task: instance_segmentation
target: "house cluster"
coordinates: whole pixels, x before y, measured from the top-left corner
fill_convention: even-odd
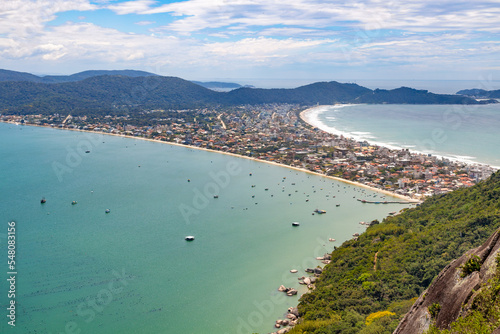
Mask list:
[[[41,115],[18,116],[14,115],[0,115],[0,121],[22,124],[30,124],[68,129],[74,129],[133,136],[183,144],[242,155],[302,168],[322,174],[339,177],[377,188],[390,191],[416,199],[448,192],[461,187],[468,187],[490,176],[495,170],[488,166],[468,164],[425,154],[414,153],[406,149],[396,150],[327,133],[311,126],[300,119],[299,114],[303,109],[299,106],[284,104],[272,104],[257,106],[243,106],[232,108],[184,110],[166,114],[160,110],[144,112],[147,121],[140,117],[128,115],[116,116],[107,115],[100,117],[74,116],[53,114],[49,116]]]

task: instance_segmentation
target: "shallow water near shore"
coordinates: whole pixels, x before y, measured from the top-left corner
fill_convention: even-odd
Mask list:
[[[411,151],[427,153],[465,162],[486,164],[499,168],[500,164],[500,137],[498,133],[500,126],[500,104],[475,105],[361,105],[322,106],[311,111],[306,117],[314,125],[328,132],[343,134],[347,137],[352,137],[392,148],[407,148]]]
[[[382,220],[388,213],[410,206],[398,204],[374,205],[360,203],[357,198],[396,200],[378,193],[314,175],[232,156],[134,139],[44,128],[0,124],[0,160],[2,199],[0,203],[1,224],[0,235],[2,245],[6,241],[7,221],[16,221],[17,262],[16,329],[23,333],[58,333],[68,331],[88,333],[265,333],[273,331],[274,320],[282,318],[288,307],[297,305],[298,297],[287,297],[276,289],[282,284],[305,291],[296,278],[305,274],[304,269],[321,264],[316,259],[364,229],[359,221]],[[0,306],[4,311],[8,302],[6,294],[1,293]],[[312,214],[315,208],[327,210],[325,215]],[[191,243],[183,240],[188,234],[196,237]],[[1,321],[1,333],[7,326],[6,321]],[[298,274],[290,274],[289,269],[299,269]],[[291,227],[294,221],[301,222],[299,227]],[[44,204],[39,203],[42,196],[48,201]]]

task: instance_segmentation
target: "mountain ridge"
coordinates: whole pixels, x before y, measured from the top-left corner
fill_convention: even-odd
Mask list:
[[[0,112],[13,114],[50,113],[56,112],[64,114],[69,113],[77,114],[92,113],[122,113],[125,109],[132,111],[199,108],[208,107],[281,103],[309,106],[319,104],[355,103],[390,104],[482,104],[498,102],[494,100],[480,101],[461,95],[442,95],[405,87],[392,90],[371,89],[350,83],[328,82],[318,82],[291,89],[269,89],[242,87],[226,92],[217,92],[194,83],[177,77],[160,76],[146,72],[130,70],[118,71],[85,71],[67,77],[51,76],[47,79],[50,83],[37,81],[43,78],[26,73],[0,70]],[[20,79],[7,81],[2,79]]]
[[[462,95],[470,97],[492,99],[492,98],[496,99],[500,99],[500,90],[494,90],[474,89],[467,89],[465,90],[461,90],[456,93],[458,95]]]

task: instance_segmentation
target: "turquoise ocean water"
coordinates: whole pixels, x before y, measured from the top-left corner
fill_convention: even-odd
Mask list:
[[[500,104],[490,104],[477,106],[455,105],[352,105],[319,107],[308,116],[311,122],[321,129],[334,133],[339,133],[351,137],[394,148],[409,148],[410,150],[442,156],[471,163],[481,163],[500,167]]]
[[[306,269],[320,263],[315,259],[364,228],[358,222],[384,218],[388,213],[406,207],[398,204],[378,205],[361,204],[355,198],[382,198],[379,194],[320,177],[250,160],[215,153],[134,139],[44,128],[0,124],[0,239],[3,274],[0,295],[1,317],[0,332],[33,333],[265,333],[273,331],[274,320],[282,318],[288,307],[297,305],[298,297],[286,297],[276,289],[282,284],[304,291],[297,279]],[[17,269],[16,292],[16,329],[7,325],[7,224],[10,220],[16,222]],[[327,210],[326,215],[311,215],[315,208]],[[185,235],[195,235],[196,241],[185,242]],[[299,274],[290,274],[289,269],[299,269]],[[301,222],[299,227],[290,226],[293,221]],[[42,196],[48,201],[40,204]]]

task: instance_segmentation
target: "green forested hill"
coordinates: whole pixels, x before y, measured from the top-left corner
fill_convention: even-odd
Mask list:
[[[354,84],[334,82],[320,82],[292,89],[254,89],[245,87],[226,92],[216,92],[180,78],[151,75],[139,76],[147,72],[127,71],[88,71],[61,77],[39,77],[24,73],[0,70],[0,113],[7,114],[53,114],[53,113],[78,115],[85,114],[110,114],[133,111],[140,111],[156,109],[180,109],[221,106],[229,106],[251,104],[283,103],[304,105],[350,103],[462,104],[492,103],[497,101],[477,101],[471,97],[434,94],[428,92],[406,88],[391,90],[373,90]],[[123,75],[108,75],[122,72]],[[43,79],[52,83],[37,81]],[[101,73],[109,73],[105,75],[97,75]]]
[[[458,95],[462,95],[470,97],[483,98],[489,98],[487,99],[494,98],[499,99],[500,97],[500,90],[493,90],[473,89],[469,89],[465,90],[461,90],[456,93]]]
[[[466,251],[483,243],[500,225],[500,171],[474,187],[461,189],[447,194],[430,198],[417,208],[408,210],[400,215],[385,219],[383,223],[369,227],[356,241],[352,240],[346,242],[332,253],[332,262],[326,266],[316,285],[316,290],[303,296],[299,306],[302,322],[293,329],[291,333],[392,333],[401,318],[421,292],[428,286],[436,275],[452,260],[459,257]]]
[[[136,77],[103,75],[89,78],[74,82],[48,84],[29,82],[0,82],[0,113],[29,114],[50,114],[54,113],[80,115],[78,114],[120,113],[124,111],[160,109],[178,109],[210,106],[215,104],[220,93],[215,92],[188,81],[174,77],[151,76],[145,77]]]
[[[376,89],[369,93],[360,96],[357,100],[358,103],[377,103],[400,104],[441,104],[444,100],[451,104],[468,104],[470,97],[459,95],[453,95],[437,94],[431,93],[426,90],[418,90],[406,87],[402,87],[396,89],[390,90]]]
[[[22,81],[42,83],[59,83],[80,81],[91,77],[107,75],[116,76],[141,77],[156,76],[156,74],[143,71],[131,70],[90,70],[77,73],[70,75],[57,75],[37,76],[29,73],[13,71],[2,69],[0,69],[0,82],[9,81]]]

